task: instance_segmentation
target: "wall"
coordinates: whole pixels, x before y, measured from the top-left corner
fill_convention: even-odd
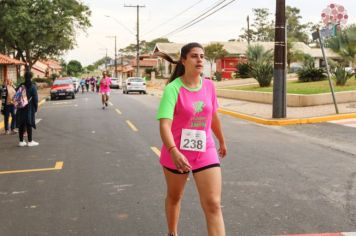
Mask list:
[[[242,100],[260,103],[272,104],[273,98],[273,93],[265,92],[242,91],[240,90],[217,89],[217,95],[220,97]],[[331,93],[322,93],[324,94],[307,95],[291,94],[287,94],[287,106],[292,107],[302,107],[320,105],[333,104],[332,96]],[[336,92],[336,99],[337,103],[356,102],[356,91],[347,91],[343,92]]]

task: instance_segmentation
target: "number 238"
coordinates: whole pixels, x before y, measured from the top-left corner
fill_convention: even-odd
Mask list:
[[[203,141],[201,140],[188,139],[184,139],[183,142],[184,142],[183,147],[189,149],[196,149],[200,150],[203,149]]]

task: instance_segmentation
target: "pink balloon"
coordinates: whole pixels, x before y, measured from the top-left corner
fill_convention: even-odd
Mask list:
[[[344,18],[343,14],[338,14],[337,18],[340,20]]]
[[[324,18],[326,15],[327,14],[323,13],[320,15]]]
[[[337,10],[333,10],[332,13],[334,15],[335,15],[339,12]]]
[[[338,11],[341,12],[345,11],[344,10],[344,7],[340,5],[338,7]]]
[[[344,15],[344,19],[348,19],[348,15]]]
[[[335,6],[335,4],[330,4],[330,8],[334,8]]]

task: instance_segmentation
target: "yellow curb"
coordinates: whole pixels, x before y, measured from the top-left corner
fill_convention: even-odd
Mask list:
[[[345,119],[356,118],[356,113],[352,113],[344,114],[334,115],[315,117],[306,118],[294,119],[266,119],[248,115],[236,112],[221,108],[219,108],[218,111],[223,114],[242,119],[250,121],[261,124],[268,125],[282,126],[287,125],[305,124],[320,123],[330,121],[340,120]]]
[[[43,105],[46,101],[46,98],[45,98],[41,100],[38,105],[39,106]],[[0,130],[4,129],[4,121],[1,121],[0,124]],[[9,121],[10,123],[11,121],[11,117]]]

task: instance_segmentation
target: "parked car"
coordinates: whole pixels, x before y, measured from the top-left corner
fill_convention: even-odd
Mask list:
[[[351,73],[355,73],[355,70],[351,67],[345,67],[345,71]]]
[[[145,80],[141,77],[129,77],[126,81],[122,83],[123,93],[126,94],[130,93],[131,92],[137,92],[145,94],[147,93],[146,90],[146,84]]]
[[[120,89],[121,85],[122,87],[121,83],[121,79],[117,78],[112,78],[112,82],[110,86],[110,88],[115,88]]]
[[[75,91],[76,94],[79,90],[80,86],[80,79],[74,77],[70,78],[72,79]]]
[[[64,98],[69,96],[73,99],[75,99],[75,90],[73,82],[74,81],[70,78],[59,78],[54,81],[50,91],[51,99],[52,100],[62,97]]]

